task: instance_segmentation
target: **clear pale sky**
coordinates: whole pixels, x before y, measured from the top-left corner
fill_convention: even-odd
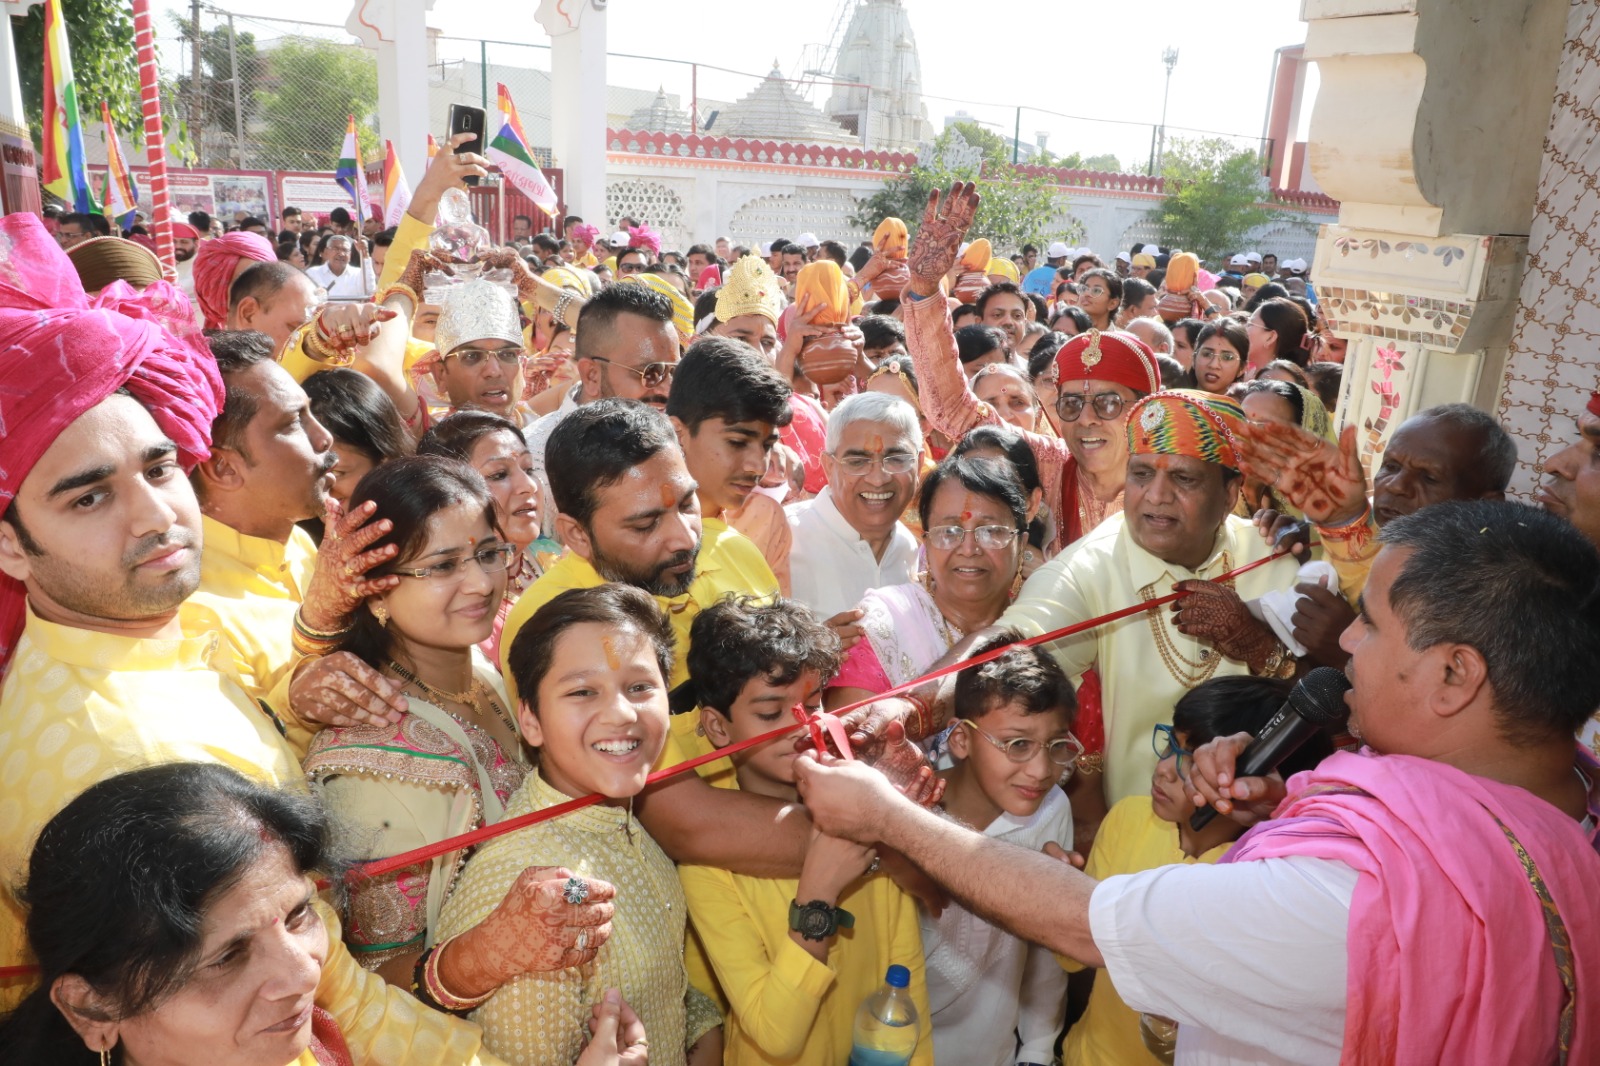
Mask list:
[[[1125,162],[1148,157],[1152,126],[1160,122],[1165,74],[1160,55],[1170,45],[1181,53],[1172,76],[1168,123],[1174,135],[1186,135],[1178,127],[1231,134],[1250,142],[1261,135],[1275,48],[1304,41],[1304,27],[1294,0],[1236,0],[1228,5],[1199,5],[1190,0],[1144,0],[1136,4],[1063,0],[988,0],[964,6],[945,0],[904,0],[919,49],[928,114],[936,130],[947,116],[963,109],[1009,137],[1016,121],[1015,105],[1022,105],[1021,138],[1030,143],[1045,129],[1052,152],[1117,153]],[[776,60],[786,75],[796,75],[829,38],[841,7],[840,0],[813,0],[783,4],[762,0],[704,0],[689,5],[612,0],[607,7],[609,51],[698,61],[760,75]],[[543,44],[550,41],[531,14],[537,0],[438,0],[427,21],[450,36]],[[350,9],[335,0],[218,0],[217,6],[244,14],[342,24]],[[610,83],[690,95],[686,67],[613,59]],[[701,70],[701,97],[732,100],[755,85],[751,78]],[[495,48],[490,61],[546,65],[548,52]],[[476,46],[447,41],[451,54],[476,58]],[[161,6],[187,14],[187,5],[159,0]],[[508,11],[527,11],[527,16],[507,20]]]

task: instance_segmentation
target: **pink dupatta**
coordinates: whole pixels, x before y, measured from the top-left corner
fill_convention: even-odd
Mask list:
[[[1524,790],[1477,777],[1433,760],[1365,753],[1336,753],[1313,771],[1296,775],[1274,819],[1252,829],[1222,861],[1231,863],[1295,855],[1339,860],[1359,872],[1348,928],[1348,991],[1343,1064],[1600,1062],[1600,855],[1578,822]]]

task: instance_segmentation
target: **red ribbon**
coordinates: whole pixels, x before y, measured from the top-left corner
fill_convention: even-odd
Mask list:
[[[818,751],[828,750],[824,740],[830,737],[841,758],[853,758],[840,716],[877,701],[901,695],[922,684],[995,659],[1012,648],[1048,644],[1136,614],[1153,610],[1182,598],[1187,592],[1175,592],[992,650],[976,657],[961,660],[834,712],[809,715],[800,707],[794,708],[795,722],[651,773],[646,780],[648,786],[804,729],[808,731]],[[347,880],[376,877],[534,825],[603,802],[605,795],[590,794],[448,838],[401,854],[353,867],[346,875]],[[1288,551],[1278,551],[1221,575],[1214,582],[1223,584],[1286,555]],[[0,967],[0,980],[35,975],[38,968],[31,966]]]

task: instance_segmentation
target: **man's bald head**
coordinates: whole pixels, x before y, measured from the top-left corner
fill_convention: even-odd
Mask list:
[[[1380,525],[1429,505],[1447,500],[1503,499],[1517,463],[1516,444],[1493,416],[1468,404],[1448,404],[1422,410],[1401,424],[1392,436],[1373,481],[1373,511]]]

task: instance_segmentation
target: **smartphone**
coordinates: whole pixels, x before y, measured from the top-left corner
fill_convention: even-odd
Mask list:
[[[472,135],[472,139],[456,146],[454,150],[457,154],[466,153],[484,154],[486,146],[485,131],[486,113],[483,108],[451,103],[448,110],[448,136],[452,141],[458,133],[467,133]],[[475,186],[480,182],[476,176],[469,176],[464,179],[467,185]]]

